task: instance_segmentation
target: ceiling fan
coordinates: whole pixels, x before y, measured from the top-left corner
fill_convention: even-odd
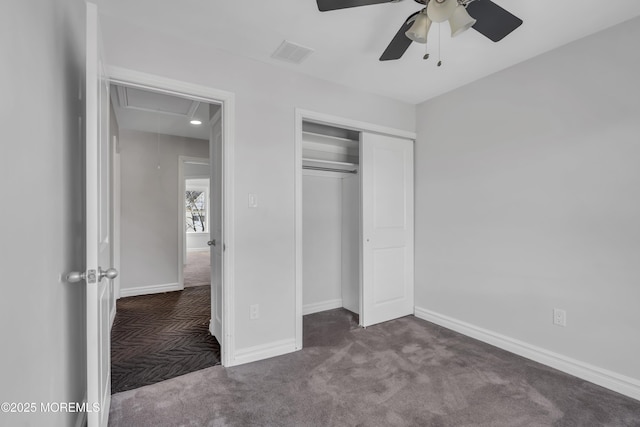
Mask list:
[[[433,22],[439,23],[449,21],[452,38],[471,28],[497,43],[521,25],[523,21],[490,0],[413,0],[425,7],[411,15],[407,18],[382,55],[380,61],[400,59],[413,41],[426,44],[429,30]],[[385,3],[397,2],[402,0],[317,0],[318,9],[322,12],[354,7]]]

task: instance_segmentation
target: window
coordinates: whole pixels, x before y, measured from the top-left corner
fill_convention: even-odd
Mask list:
[[[205,190],[185,190],[185,198],[186,228],[187,232],[207,232],[207,220],[206,216],[207,210],[207,195]]]

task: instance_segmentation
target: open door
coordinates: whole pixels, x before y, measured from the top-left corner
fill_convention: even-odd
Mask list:
[[[86,36],[86,270],[82,276],[86,283],[87,386],[87,403],[89,408],[98,403],[101,411],[96,412],[88,411],[88,427],[107,426],[111,392],[110,333],[110,315],[114,303],[112,279],[116,277],[117,272],[111,268],[109,233],[110,216],[109,195],[109,86],[105,76],[104,65],[102,60],[97,8],[95,4],[87,3]]]
[[[414,225],[413,210],[413,141],[382,135],[363,132],[361,138],[360,156],[362,195],[362,291],[360,321],[362,326],[368,326],[414,313],[414,252],[413,231]]]
[[[222,333],[222,315],[223,305],[222,298],[224,241],[223,230],[223,155],[222,132],[221,106],[210,104],[211,123],[210,140],[210,163],[211,167],[210,196],[210,239],[208,243],[210,248],[211,282],[211,316],[210,331],[222,348],[224,344]]]

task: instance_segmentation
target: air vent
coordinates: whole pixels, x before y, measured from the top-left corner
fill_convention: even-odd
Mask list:
[[[277,50],[272,54],[272,58],[280,60],[287,62],[298,64],[302,63],[314,50],[285,40],[284,40]]]

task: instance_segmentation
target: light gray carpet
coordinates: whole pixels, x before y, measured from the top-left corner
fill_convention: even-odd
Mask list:
[[[493,426],[640,426],[640,402],[464,336],[410,316],[364,329],[357,328],[354,316],[344,309],[305,316],[305,347],[302,351],[271,359],[232,368],[217,366],[138,389],[117,394],[112,397],[110,426]]]
[[[197,286],[210,285],[211,282],[210,255],[209,249],[205,251],[195,251],[187,252],[186,263],[183,274],[185,288]]]

